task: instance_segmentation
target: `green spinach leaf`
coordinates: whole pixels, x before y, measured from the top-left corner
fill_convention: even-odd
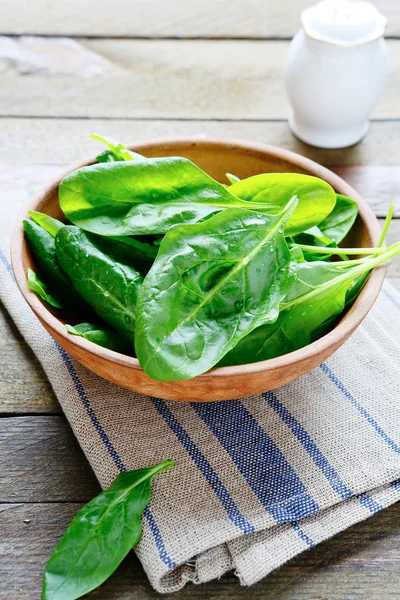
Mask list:
[[[358,204],[355,200],[343,195],[337,194],[336,197],[337,198],[335,206],[329,215],[319,224],[319,228],[324,236],[332,240],[338,244],[345,238],[356,220],[358,213]]]
[[[133,343],[134,337],[136,300],[143,277],[127,259],[126,253],[122,255],[120,247],[114,245],[114,257],[118,255],[119,261],[110,255],[112,251],[112,240],[107,240],[88,234],[73,226],[66,226],[57,233],[55,240],[56,253],[62,267],[72,281],[79,294],[91,305],[94,310],[103,320],[111,325],[123,337]]]
[[[47,286],[39,277],[34,271],[28,268],[27,281],[29,289],[37,294],[41,298],[47,302],[51,305],[57,308],[65,308],[49,291]]]
[[[40,268],[50,287],[58,297],[62,298],[62,306],[73,305],[81,306],[85,304],[83,300],[74,288],[70,279],[63,271],[56,255],[54,237],[34,221],[29,221],[25,220],[23,223],[25,234],[27,238],[33,254]]]
[[[278,357],[306,346],[326,333],[332,326],[343,311],[357,296],[370,270],[400,253],[400,244],[396,244],[377,257],[372,257],[353,267],[345,269],[338,264],[322,262],[302,263],[298,264],[298,277],[281,306],[281,312],[276,323],[262,325],[240,341],[220,362],[218,366],[226,366],[260,361]]]
[[[228,188],[232,194],[246,201],[268,206],[268,213],[275,214],[280,212],[292,197],[296,196],[299,200],[298,206],[286,226],[286,236],[292,236],[298,234],[321,222],[332,212],[336,202],[336,195],[332,187],[321,179],[306,175],[289,173],[270,173],[253,176],[235,183]]]
[[[116,333],[99,325],[85,322],[72,326],[67,324],[65,327],[69,333],[82,337],[96,344],[121,353],[130,354],[132,350],[132,345]]]
[[[42,600],[75,600],[99,586],[112,574],[131,549],[138,543],[142,533],[141,515],[150,499],[150,482],[153,476],[173,466],[173,460],[167,460],[153,467],[120,473],[111,486],[96,497],[83,507],[72,521],[46,565],[42,593]]]
[[[152,158],[144,161],[104,163],[82,168],[69,174],[61,181],[59,194],[61,207],[65,215],[76,225],[86,230],[106,236],[120,236],[164,233],[174,224],[195,222],[224,208],[237,207],[249,207],[247,203],[236,198],[223,186],[214,180],[186,158]]]
[[[220,360],[222,356],[253,329],[263,323],[272,322],[278,318],[280,301],[286,296],[295,278],[296,264],[293,260],[284,237],[284,228],[298,201],[292,201],[279,215],[267,215],[246,210],[234,209],[226,210],[203,223],[175,226],[164,236],[156,261],[146,277],[139,294],[137,308],[136,352],[142,368],[149,376],[159,380],[178,380],[187,379],[205,372]]]
[[[93,139],[98,140],[104,143],[108,146],[109,150],[105,151],[97,157],[97,161],[102,162],[129,161],[132,160],[144,160],[143,156],[128,149],[122,144],[112,138],[95,134],[89,136]]]
[[[29,213],[33,221],[54,237],[59,230],[66,225],[58,220],[46,214],[39,212],[30,210]]]
[[[239,182],[227,188],[214,180],[187,159],[170,157],[133,161],[97,164],[79,169],[67,175],[60,184],[60,205],[65,215],[76,225],[88,231],[106,236],[143,235],[165,233],[174,224],[198,222],[226,208],[242,208],[275,214],[280,213],[292,197],[298,197],[299,203],[287,226],[286,235],[292,235],[313,226],[327,216],[336,202],[336,196],[332,188],[326,182],[310,176],[294,174],[270,174],[256,176]]]

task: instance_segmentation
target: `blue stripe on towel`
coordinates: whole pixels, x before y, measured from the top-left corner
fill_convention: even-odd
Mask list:
[[[325,476],[331,485],[332,489],[340,495],[342,499],[347,499],[353,495],[352,491],[340,478],[336,471],[330,464],[318,447],[309,434],[283,404],[279,400],[272,391],[261,394],[269,405],[289,428],[299,441],[317,466]]]
[[[192,407],[210,429],[235,463],[247,482],[262,504],[278,523],[296,522],[317,513],[319,509],[317,502],[310,496],[299,477],[278,448],[247,409],[237,400],[209,403],[191,403]]]
[[[334,469],[329,463],[311,437],[298,421],[278,399],[272,392],[266,392],[262,394],[269,404],[291,430],[317,465],[328,480],[332,488],[345,500],[354,495],[351,489],[346,486]],[[365,493],[358,497],[361,504],[373,512],[383,508]]]
[[[384,288],[382,288],[382,291],[385,296],[389,299],[396,308],[400,309],[400,303]]]
[[[391,449],[400,455],[400,448],[390,437],[360,403],[356,400],[330,368],[324,362],[319,366],[322,370],[357,410],[375,430]]]
[[[9,274],[14,282],[15,284],[16,282],[15,277],[11,266],[6,257],[1,249],[0,250],[0,259],[3,263]]]
[[[220,501],[230,520],[245,533],[250,533],[255,531],[254,526],[250,524],[240,512],[233,499],[203,454],[197,447],[184,428],[171,411],[163,400],[152,397],[151,399],[156,409],[176,436],[193,461],[205,478]]]
[[[382,506],[365,493],[363,493],[357,496],[357,497],[362,506],[363,506],[368,509],[371,513],[375,513],[383,509],[383,506]]]
[[[300,539],[302,539],[307,545],[307,546],[311,548],[315,546],[315,544],[311,538],[304,532],[298,524],[299,523],[291,523],[291,525],[292,529],[296,532]]]
[[[92,407],[69,355],[55,340],[53,340],[68,371],[72,379],[79,396],[86,410],[88,415],[100,438],[117,467],[122,472],[127,470],[121,458],[106,433]],[[148,523],[154,538],[159,555],[162,561],[171,569],[176,567],[176,563],[167,553],[163,539],[157,523],[147,505],[143,513]],[[13,281],[16,283],[12,268],[4,254],[0,248],[0,258],[5,266]]]
[[[400,479],[399,479],[390,483],[390,486],[397,491],[400,492]]]

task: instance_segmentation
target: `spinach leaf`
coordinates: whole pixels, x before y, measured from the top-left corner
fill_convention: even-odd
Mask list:
[[[59,191],[60,205],[65,215],[76,225],[86,230],[106,236],[120,236],[164,233],[174,224],[195,222],[224,208],[237,207],[253,208],[249,204],[236,198],[223,186],[214,180],[186,158],[151,158],[143,161],[104,163],[82,168],[69,174],[62,180]]]
[[[262,325],[240,341],[220,362],[217,366],[226,366],[260,361],[278,357],[306,346],[326,333],[332,326],[343,311],[356,297],[365,281],[364,275],[368,275],[371,269],[400,253],[400,244],[395,244],[384,253],[376,257],[371,257],[348,269],[344,269],[338,264],[322,262],[302,263],[298,265],[298,277],[281,306],[281,312],[276,323]]]
[[[174,224],[198,222],[226,208],[243,208],[275,214],[280,213],[292,197],[298,197],[299,204],[288,224],[286,234],[291,235],[315,225],[331,212],[336,200],[335,192],[326,182],[310,176],[294,174],[271,174],[256,176],[239,182],[227,188],[214,180],[187,159],[169,157],[148,159],[143,161],[104,163],[81,168],[69,174],[62,180],[59,191],[60,205],[65,215],[76,225],[88,231],[106,236],[120,236],[165,233]]]
[[[268,215],[246,210],[228,209],[203,223],[176,226],[170,229],[162,241],[157,259],[145,279],[138,296],[137,315],[136,352],[142,368],[149,376],[159,380],[179,380],[191,378],[206,371],[219,361],[238,341],[259,325],[276,320],[279,314],[279,306],[295,279],[296,264],[293,260],[284,237],[284,227],[297,205],[294,199],[279,215]]]
[[[111,486],[96,497],[83,507],[72,521],[46,565],[42,593],[42,600],[74,600],[86,594],[104,582],[115,570],[128,553],[138,542],[141,536],[141,515],[150,499],[150,481],[153,476],[173,466],[173,460],[167,460],[153,467],[120,473]]]
[[[27,281],[29,289],[37,294],[41,298],[47,302],[51,305],[57,308],[65,308],[49,291],[47,286],[39,277],[34,271],[28,268]]]
[[[129,150],[121,143],[109,137],[92,134],[90,137],[93,139],[99,140],[107,145],[109,149],[105,151],[96,158],[100,162],[128,161],[133,160],[144,160],[144,157],[139,154]]]
[[[118,352],[127,354],[131,353],[132,349],[131,345],[122,338],[116,333],[99,325],[85,322],[74,326],[68,325],[64,325],[69,333],[82,337],[96,344]]]
[[[51,289],[57,293],[57,296],[63,299],[63,306],[68,305],[74,305],[81,306],[85,304],[83,300],[76,291],[70,279],[63,271],[56,255],[54,237],[34,221],[28,221],[23,221],[24,230],[33,254],[43,274],[47,280]]]
[[[300,233],[324,220],[332,211],[336,202],[336,195],[332,187],[324,181],[318,178],[306,175],[289,173],[269,173],[251,177],[240,181],[232,185],[228,189],[234,195],[246,201],[258,204],[267,204],[269,213],[276,214],[280,212],[292,197],[296,196],[299,200],[298,206],[286,226],[286,235],[290,236]]]
[[[60,229],[66,225],[58,220],[43,213],[35,211],[30,210],[29,213],[33,221],[54,237],[58,231]]]
[[[118,333],[133,344],[134,336],[136,299],[143,278],[129,261],[126,254],[122,255],[121,248],[116,246],[115,242],[91,235],[73,226],[66,226],[57,233],[55,240],[55,245],[57,257],[63,269],[71,279],[77,291],[92,307],[101,318],[115,328]],[[110,255],[111,251],[116,256],[119,260]]]
[[[339,243],[345,238],[353,225],[358,213],[358,205],[356,201],[340,194],[336,194],[336,202],[335,206],[329,215],[318,225],[304,231],[293,238],[294,243],[306,245],[337,248]],[[309,251],[304,253],[306,260],[312,261],[322,259],[321,255]],[[327,253],[324,259],[328,259],[330,255]]]
[[[319,226],[315,226],[297,235],[292,238],[291,243],[303,245],[323,247],[327,248],[329,247],[336,248],[338,247],[335,241],[324,235]],[[313,261],[329,260],[330,254],[321,255],[320,253],[311,251],[303,251],[303,255],[305,260],[310,262]]]
[[[356,220],[358,213],[358,204],[355,200],[343,195],[337,194],[336,197],[337,198],[335,206],[329,215],[319,224],[319,228],[324,236],[332,240],[338,244],[343,240],[350,230]]]

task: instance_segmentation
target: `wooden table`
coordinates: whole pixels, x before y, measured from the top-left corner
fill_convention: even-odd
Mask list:
[[[100,132],[125,142],[176,135],[218,136],[256,140],[292,149],[336,170],[365,196],[381,219],[389,202],[400,195],[400,14],[397,0],[375,0],[375,4],[389,17],[390,80],[379,105],[374,112],[370,131],[363,143],[349,149],[330,151],[312,148],[294,139],[286,126],[288,107],[282,80],[282,65],[291,37],[299,25],[299,12],[310,3],[306,0],[131,0],[70,0],[66,2],[0,0],[0,59],[0,183],[2,211],[11,203],[22,203],[33,191],[66,164],[95,153],[99,147],[89,139],[90,132]],[[46,560],[77,509],[99,491],[98,484],[74,438],[37,360],[3,309],[0,316],[0,599],[39,599],[41,579]],[[384,599],[400,597],[400,505],[395,505],[295,559],[251,589],[241,588],[233,574],[201,587],[192,586],[174,595],[175,600],[186,598],[300,600]],[[89,597],[101,599],[136,600],[156,598],[135,556],[129,556],[107,583]],[[400,261],[390,266],[389,277],[400,290]],[[400,219],[393,223],[388,241],[400,240]]]

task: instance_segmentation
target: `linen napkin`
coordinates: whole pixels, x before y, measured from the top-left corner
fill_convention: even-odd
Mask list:
[[[3,215],[0,225],[0,297],[21,332],[40,360],[64,411],[101,485],[108,486],[120,471],[152,465],[168,458],[176,459],[177,467],[156,477],[153,482],[151,501],[143,516],[143,536],[136,550],[153,587],[160,592],[174,592],[188,582],[203,583],[234,569],[242,585],[253,584],[294,556],[400,499],[400,340],[400,295],[387,283],[367,319],[346,344],[324,363],[296,381],[274,391],[243,399],[207,404],[168,402],[124,390],[98,377],[76,362],[48,335],[26,305],[15,284],[9,260],[9,238],[15,214]]]

